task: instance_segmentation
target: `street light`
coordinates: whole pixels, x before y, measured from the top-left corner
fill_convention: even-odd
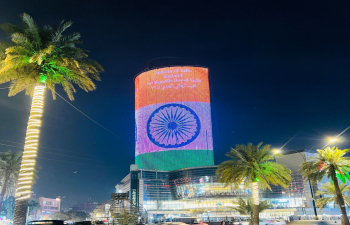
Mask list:
[[[330,143],[334,143],[338,141],[337,137],[333,137],[335,138],[329,138],[328,141]]]
[[[330,145],[331,144],[338,142],[340,142],[344,141],[344,138],[339,135],[338,136],[332,137],[328,137],[326,143],[323,147],[322,149],[323,149]]]
[[[316,209],[314,197],[312,185],[311,184],[310,179],[308,179],[310,190],[311,195],[313,204],[314,212],[316,221],[317,220],[318,220],[317,210]],[[300,153],[302,152],[297,151],[291,151],[288,153],[299,153],[302,157],[304,162],[306,162],[306,158],[305,154],[304,153],[304,155]],[[281,149],[275,149],[272,151],[276,154],[281,153]],[[304,152],[305,153],[305,150]]]
[[[274,149],[273,148],[273,153],[276,154],[277,154],[281,153],[281,149],[276,149],[278,148]]]

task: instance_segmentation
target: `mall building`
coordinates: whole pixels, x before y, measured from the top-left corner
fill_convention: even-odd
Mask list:
[[[232,208],[236,203],[239,197],[246,198],[251,196],[250,190],[243,187],[236,189],[218,182],[218,178],[215,172],[217,168],[214,161],[210,101],[209,80],[208,68],[196,66],[183,66],[189,63],[163,59],[150,62],[146,70],[135,77],[135,164],[130,166],[130,173],[116,186],[117,192],[129,193],[132,203],[141,205],[155,218],[165,218],[184,215],[198,215],[204,218],[227,217],[237,215]],[[301,150],[277,160],[293,170],[293,181],[288,189],[273,186],[272,191],[261,191],[261,197],[270,201],[275,209],[265,211],[266,216],[284,216],[294,215],[295,211],[307,213],[305,208],[311,208],[310,190],[309,185],[303,182],[301,176],[297,173],[298,167],[307,156],[307,152]]]
[[[237,205],[238,198],[247,198],[251,196],[250,188],[245,188],[242,186],[236,189],[231,185],[227,186],[218,182],[218,177],[215,173],[217,166],[213,166],[186,168],[170,171],[139,169],[137,165],[130,165],[130,172],[116,187],[116,192],[130,193],[130,199],[134,199],[134,203],[142,205],[153,218],[169,218],[177,216],[198,216],[205,220],[209,218],[211,220],[234,217],[240,215],[231,208]],[[273,209],[266,210],[261,216],[266,217],[281,217],[286,218],[292,215],[314,215],[312,201],[309,184],[304,182],[297,170],[293,170],[293,180],[287,189],[277,186],[272,186],[272,191],[268,190],[260,191],[262,200],[267,200],[273,205]],[[297,153],[289,154],[277,160],[280,163],[286,164],[303,162],[297,158],[305,151],[300,151]],[[315,192],[317,187],[312,187]]]

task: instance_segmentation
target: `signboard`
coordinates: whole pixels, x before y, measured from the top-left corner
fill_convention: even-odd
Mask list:
[[[128,200],[129,198],[128,193],[112,193],[111,195],[111,199],[114,200]]]
[[[136,164],[142,169],[149,169],[170,171],[182,168],[213,165],[213,149],[209,86],[208,73],[208,68],[192,67],[170,67],[151,70],[143,73],[136,77],[135,84],[136,150]]]

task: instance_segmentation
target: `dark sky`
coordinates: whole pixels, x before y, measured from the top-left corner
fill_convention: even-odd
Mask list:
[[[20,13],[25,12],[33,16],[39,25],[56,24],[62,19],[71,20],[75,23],[68,31],[81,33],[84,44],[80,46],[91,51],[90,57],[100,62],[106,70],[102,75],[97,90],[89,93],[79,90],[73,103],[78,108],[118,136],[114,136],[87,119],[61,99],[53,100],[49,93],[46,97],[40,145],[47,148],[40,148],[38,164],[41,168],[34,190],[37,195],[48,197],[66,196],[62,203],[67,206],[79,201],[85,201],[90,197],[95,201],[102,202],[109,199],[115,185],[128,173],[130,164],[134,163],[134,76],[143,70],[147,62],[157,57],[172,56],[192,59],[202,65],[210,68],[211,94],[215,160],[216,165],[225,160],[224,153],[236,144],[265,142],[279,148],[297,133],[295,138],[286,146],[286,150],[323,147],[325,136],[336,135],[350,125],[350,2],[346,0],[331,1],[313,0],[273,1],[269,0],[189,1],[178,0],[174,1],[71,0],[30,1],[24,0],[0,0],[0,23],[8,22],[20,24]],[[30,98],[21,93],[14,97],[7,97],[7,89],[0,90],[0,151],[22,149],[3,145],[22,146],[30,107]],[[350,147],[346,140],[338,146],[343,148]],[[6,40],[5,34],[0,31],[0,40]],[[349,131],[343,136],[350,138]]]

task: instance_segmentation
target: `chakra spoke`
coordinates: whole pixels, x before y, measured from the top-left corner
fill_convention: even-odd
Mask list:
[[[200,132],[201,126],[200,121],[196,113],[190,108],[184,105],[178,104],[166,104],[156,109],[151,115],[148,120],[147,125],[147,133],[150,140],[156,145],[160,147],[167,148],[176,148],[184,146],[190,143],[195,140],[198,136]]]

